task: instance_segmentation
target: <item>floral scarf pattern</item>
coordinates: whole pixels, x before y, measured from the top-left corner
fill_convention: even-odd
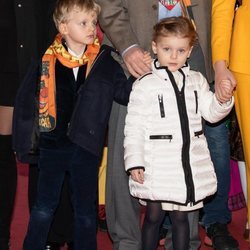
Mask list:
[[[54,129],[56,125],[56,96],[55,73],[55,63],[57,59],[65,66],[69,68],[73,68],[81,66],[87,63],[87,68],[86,75],[88,74],[93,63],[99,51],[100,47],[98,39],[95,40],[93,44],[87,46],[86,50],[81,58],[76,57],[71,55],[62,44],[62,37],[59,33],[55,39],[51,46],[50,46],[42,57],[41,74],[39,85],[39,126],[40,132],[48,132]]]

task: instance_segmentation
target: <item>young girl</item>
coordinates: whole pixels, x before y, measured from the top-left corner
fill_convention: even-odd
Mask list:
[[[146,201],[147,209],[142,232],[142,250],[154,250],[157,246],[159,227],[165,214],[164,210],[169,211],[172,224],[174,249],[183,250],[189,249],[189,226],[187,216],[187,211],[195,210],[203,206],[202,200],[216,192],[217,181],[213,166],[208,149],[202,126],[202,118],[210,122],[217,122],[229,113],[233,105],[233,98],[224,103],[219,102],[213,93],[209,91],[209,85],[201,73],[190,70],[186,62],[196,41],[197,36],[193,26],[189,20],[183,17],[173,17],[162,20],[154,28],[152,48],[158,58],[152,62],[152,72],[145,75],[135,82],[130,97],[125,127],[125,168],[130,174],[129,187],[132,195]],[[224,88],[232,95],[232,88],[229,81],[223,81]]]

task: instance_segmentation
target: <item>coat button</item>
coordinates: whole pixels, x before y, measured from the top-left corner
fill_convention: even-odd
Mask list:
[[[93,134],[94,136],[95,132],[94,130],[90,130],[89,132],[92,136]]]
[[[157,5],[155,4],[153,5],[152,6],[153,10],[157,10]]]

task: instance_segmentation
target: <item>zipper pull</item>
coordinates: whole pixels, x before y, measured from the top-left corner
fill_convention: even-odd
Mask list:
[[[160,110],[161,118],[164,118],[165,116],[164,106],[163,101],[163,95],[161,94],[162,95],[158,95],[158,98]]]

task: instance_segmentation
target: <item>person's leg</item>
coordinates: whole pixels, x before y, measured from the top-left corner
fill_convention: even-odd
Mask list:
[[[23,250],[43,250],[45,247],[51,223],[52,222],[54,213],[58,205],[60,197],[61,189],[63,182],[65,174],[65,170],[67,166],[67,160],[69,152],[65,152],[58,150],[50,150],[40,149],[39,170],[39,175],[36,201],[31,213],[27,233],[24,242]]]
[[[155,202],[147,201],[146,213],[145,216],[142,229],[142,249],[145,250],[152,250],[157,249],[159,234],[160,227],[163,221],[165,215],[165,211],[161,209],[161,203],[157,202]]]
[[[167,246],[166,247],[170,245],[171,241],[167,243],[170,243],[168,244],[166,244],[166,238],[167,238],[168,232],[170,229],[171,231],[171,223],[170,218],[167,212],[166,214],[162,224],[160,228],[159,235],[158,245],[162,246],[166,245]],[[166,248],[169,249],[171,248]]]
[[[98,181],[98,222],[99,230],[102,231],[107,231],[106,217],[105,206],[105,198],[106,180],[107,161],[107,153],[108,151],[107,146],[105,146],[103,151],[102,160],[99,168]]]
[[[37,188],[39,172],[38,165],[36,164],[30,164],[29,166],[29,170],[28,187],[28,198],[29,210],[31,213],[32,208],[35,203],[37,195]]]
[[[137,199],[132,197],[130,194],[128,184],[128,176],[125,171],[123,155],[124,155],[123,143],[124,137],[124,127],[126,112],[126,108],[115,103],[113,104],[112,113],[110,118],[109,129],[108,154],[107,176],[106,185],[106,216],[109,234],[113,242],[113,250],[141,250],[141,240],[140,217],[140,205]]]
[[[58,248],[68,242],[73,242],[73,212],[71,203],[70,192],[69,181],[69,177],[66,173],[65,179],[63,183],[60,200],[57,208],[55,212],[54,218],[49,231],[46,247],[49,248]],[[35,202],[37,194],[37,190],[39,171],[37,164],[30,164],[29,168],[28,191],[28,198],[30,213]]]
[[[246,165],[244,161],[238,161],[238,163],[237,161],[238,165],[240,177],[242,189],[244,196],[244,197],[247,203],[247,187],[246,172]]]
[[[201,243],[199,235],[199,229],[198,225],[199,219],[199,210],[197,210],[188,212],[187,213],[188,218],[190,235],[189,246],[189,250],[196,250],[200,248]],[[172,250],[173,248],[172,235],[172,231],[171,226],[168,230],[168,232],[166,238],[165,246],[165,250]]]
[[[70,184],[72,191],[72,202],[74,210],[74,250],[97,250],[96,231],[96,214],[97,196],[98,174],[98,169],[100,161],[98,157],[83,149],[78,146],[76,146],[72,157],[70,169]]]
[[[73,210],[71,202],[71,194],[69,182],[69,175],[67,174],[66,173],[61,192],[60,200],[57,208],[55,212],[53,221],[50,228],[47,241],[50,245],[53,243],[59,243],[60,245],[64,245],[65,243],[69,243],[73,241],[73,225],[74,217]]]
[[[8,107],[0,106],[0,250],[9,250],[10,231],[10,227],[14,205],[16,191],[17,179],[17,173],[16,162],[13,150],[12,149],[12,137],[11,133],[12,125],[12,121],[13,107]]]
[[[196,250],[200,248],[201,243],[199,235],[199,210],[197,210],[188,212],[187,213],[189,225],[190,239],[189,246],[189,250]]]
[[[230,149],[229,144],[227,123],[227,119],[225,119],[220,122],[215,124],[210,124],[206,123],[205,128],[205,133],[208,143],[209,151],[210,149],[211,158],[213,162],[218,181],[217,186],[217,191],[215,195],[209,198],[209,199],[204,205],[203,212],[204,210],[203,222],[206,229],[208,235],[211,239],[214,247],[221,250],[226,249],[238,249],[238,244],[236,240],[231,236],[227,229],[227,224],[231,219],[231,213],[228,207],[228,198],[230,183]]]
[[[16,189],[17,181],[17,173],[15,157],[11,145],[11,135],[0,135],[0,249],[4,249],[4,250],[8,249],[8,245],[10,238],[10,227],[14,205]]]
[[[189,248],[189,234],[190,236],[189,228],[189,224],[188,219],[187,212],[179,211],[170,211],[169,213],[172,223],[172,233],[173,249],[178,250],[188,250]]]
[[[235,107],[237,118],[239,125],[240,128],[243,145],[244,155],[246,165],[247,185],[247,192],[248,196],[247,200],[248,214],[250,213],[250,119],[249,112],[250,98],[249,100],[250,92],[250,75],[233,72],[236,78],[237,82],[237,87],[235,93]],[[248,222],[250,225],[250,216],[248,216]],[[250,236],[249,234],[249,238],[250,240]]]
[[[166,250],[173,250],[172,234],[172,233],[172,227],[168,229],[165,241],[164,248]]]
[[[246,165],[244,161],[238,161],[239,172],[240,174],[240,179],[243,192],[246,203],[247,205],[247,182],[246,169]],[[250,238],[249,237],[249,233],[250,233],[248,220],[247,220],[244,231],[243,236],[246,239]]]
[[[207,139],[212,161],[213,162],[218,181],[217,188],[217,193],[207,202],[205,204],[203,209],[204,213],[203,220],[205,227],[208,227],[212,224],[218,222],[224,224],[228,223],[231,219],[231,213],[228,207],[228,197],[230,185],[230,150],[228,138],[228,129],[226,126],[228,120],[223,120],[222,122],[215,124],[210,124],[206,123],[205,128],[205,134]]]

